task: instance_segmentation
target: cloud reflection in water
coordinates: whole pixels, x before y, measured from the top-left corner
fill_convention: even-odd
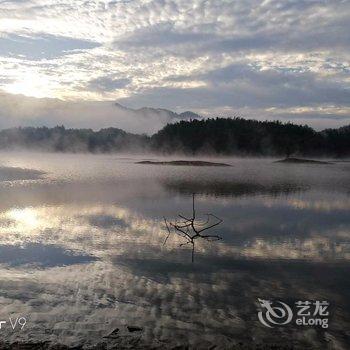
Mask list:
[[[85,345],[94,344],[115,328],[126,324],[144,327],[140,341],[163,347],[188,343],[197,348],[218,345],[229,347],[240,341],[248,344],[267,343],[290,344],[290,339],[294,339],[295,349],[307,345],[317,349],[325,348],[328,336],[339,349],[346,349],[346,329],[350,328],[349,317],[350,307],[347,295],[350,239],[349,196],[344,192],[327,188],[312,184],[305,189],[297,186],[296,191],[277,191],[275,186],[272,191],[268,180],[259,178],[258,185],[243,187],[243,193],[234,192],[235,186],[196,196],[198,213],[214,212],[225,220],[219,232],[224,241],[213,244],[202,242],[197,248],[196,263],[192,266],[188,250],[179,248],[180,238],[171,237],[166,246],[161,246],[166,234],[161,217],[190,212],[191,200],[187,193],[164,187],[164,177],[172,177],[167,172],[172,170],[159,170],[162,181],[155,175],[155,179],[126,179],[121,168],[118,179],[100,181],[71,179],[60,182],[42,182],[25,186],[1,187],[0,242],[3,254],[0,260],[0,286],[1,318],[11,314],[25,314],[29,316],[29,327],[19,334],[5,331],[0,337],[10,340],[26,339],[59,341],[71,345],[77,345],[84,339]],[[307,299],[330,300],[335,306],[329,331],[299,328],[293,326],[266,331],[257,321],[255,304],[258,297],[282,300]],[[16,264],[12,257],[19,247],[27,247],[24,263]],[[187,181],[191,174],[177,168],[174,176]],[[51,258],[53,263],[44,265]]]

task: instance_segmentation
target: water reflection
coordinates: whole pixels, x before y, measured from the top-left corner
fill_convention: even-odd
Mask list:
[[[111,215],[104,215],[92,214],[94,215],[87,216],[85,217],[92,226],[94,226],[104,228],[109,228],[118,227],[125,228],[128,226],[126,222],[122,219],[117,218]]]
[[[296,183],[265,183],[267,184],[248,182],[218,181],[178,180],[169,180],[164,182],[164,187],[171,192],[176,192],[182,194],[190,194],[194,193],[198,194],[214,196],[234,196],[234,197],[250,195],[266,195],[277,196],[282,194],[287,195],[308,190],[310,186]]]
[[[7,181],[28,180],[34,180],[41,179],[45,173],[44,172],[32,169],[28,169],[17,167],[10,167],[0,166],[0,181]]]
[[[114,167],[116,176],[101,174],[86,178],[68,162],[69,177],[60,176],[65,170],[53,171],[54,167],[47,165],[49,175],[33,183],[13,183],[9,186],[0,186],[1,203],[0,226],[0,319],[13,315],[28,315],[28,327],[19,333],[6,328],[0,335],[0,339],[8,341],[28,340],[61,342],[70,346],[91,346],[101,341],[122,346],[169,348],[182,345],[208,349],[214,346],[229,348],[242,342],[247,346],[262,344],[293,345],[296,349],[333,347],[340,349],[348,349],[347,331],[350,327],[349,281],[347,277],[350,257],[350,197],[343,190],[349,183],[341,168],[335,176],[334,164],[328,179],[322,174],[321,179],[309,177],[305,187],[299,186],[300,180],[291,181],[288,174],[278,174],[279,179],[264,176],[250,164],[245,170],[250,178],[243,181],[237,165],[223,175],[231,180],[225,182],[218,170],[193,175],[188,169],[168,169],[152,174],[153,178],[128,173],[125,163],[97,157],[86,159],[88,169],[93,169],[93,162]],[[329,330],[291,326],[266,329],[258,321],[256,311],[257,298],[285,300],[329,300],[333,306]],[[211,211],[225,220],[218,229],[223,241],[213,243],[202,242],[196,247],[196,263],[191,265],[189,250],[180,247],[181,238],[172,235],[166,246],[162,246],[166,233],[162,217],[172,218],[179,213],[191,213],[191,188],[197,188],[196,205],[199,216]],[[135,336],[128,331],[127,326],[142,327],[142,333]],[[103,338],[118,327],[120,337]],[[46,168],[44,161],[39,169]]]
[[[11,267],[15,267],[29,264],[41,267],[50,268],[48,267],[63,266],[91,262],[97,259],[95,257],[86,255],[80,255],[76,253],[67,251],[58,246],[32,243],[23,246],[9,245],[0,245],[0,264],[6,264]]]
[[[109,205],[82,206],[76,205],[34,207],[22,209],[12,209],[0,215],[0,225],[1,231],[0,244],[48,243],[77,249],[81,248],[92,254],[104,256],[108,253],[123,254],[134,247],[134,249],[145,250],[145,254],[164,255],[164,250],[177,250],[182,238],[171,234],[166,247],[152,252],[149,246],[161,246],[167,233],[161,215],[156,219],[148,217],[124,207]],[[279,211],[279,204],[271,211],[271,203],[268,208],[260,207],[260,217],[254,208],[230,206],[230,210],[235,209],[235,215],[230,215],[226,207],[217,206],[217,211],[225,220],[221,227],[216,229],[223,238],[223,242],[210,243],[198,241],[197,249],[200,254],[214,253],[218,256],[231,256],[253,258],[268,258],[322,260],[333,259],[349,260],[350,219],[346,211],[327,213],[314,211],[308,213],[296,211],[293,207]],[[283,220],[283,212],[287,212],[289,216],[288,220]],[[312,223],[318,220],[319,226]]]

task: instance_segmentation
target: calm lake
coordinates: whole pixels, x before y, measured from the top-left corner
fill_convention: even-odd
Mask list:
[[[163,349],[186,345],[195,349],[243,348],[265,344],[298,349],[350,349],[350,162],[338,162],[331,164],[290,164],[274,163],[274,159],[219,159],[214,161],[230,163],[231,167],[209,167],[149,165],[134,162],[153,158],[142,156],[0,153],[0,321],[7,321],[1,326],[0,341],[50,342],[89,347],[103,343],[141,349],[149,347]],[[281,301],[292,307],[298,301],[329,301],[329,327],[288,324],[266,327],[258,319],[259,299]],[[196,214],[205,220],[205,213],[212,213],[224,221],[207,232],[221,236],[223,240],[211,242],[197,240],[195,251],[195,261],[191,264],[191,247],[179,245],[185,242],[180,236],[172,233],[164,246],[167,233],[163,217],[171,221],[179,214],[192,216],[192,193],[195,193]],[[9,322],[21,318],[22,328]]]

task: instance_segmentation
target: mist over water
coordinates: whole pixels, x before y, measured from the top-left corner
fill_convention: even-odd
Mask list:
[[[143,328],[137,346],[144,348],[149,345],[164,348],[187,344],[195,348],[209,348],[215,345],[224,348],[238,344],[262,344],[293,345],[297,349],[324,349],[329,344],[338,349],[348,349],[347,331],[350,327],[349,279],[350,255],[350,162],[329,164],[278,164],[272,159],[248,159],[228,158],[223,160],[231,167],[165,166],[134,164],[153,156],[65,154],[12,152],[0,154],[0,319],[6,319],[10,315],[26,315],[28,324],[22,331],[14,332],[6,327],[0,334],[0,341],[51,341],[72,346],[81,345],[88,346],[113,339],[104,338],[118,327],[125,343],[136,341],[125,326],[135,326]],[[332,304],[330,325],[328,329],[290,325],[268,329],[259,323],[257,316],[257,298],[286,301],[305,300],[327,300]],[[196,193],[196,209],[199,214],[213,213],[224,220],[214,231],[224,239],[218,242],[200,242],[196,247],[195,264],[191,263],[190,249],[178,245],[183,242],[180,237],[171,236],[164,247],[163,242],[166,236],[163,217],[174,219],[179,213],[191,214],[192,192]]]

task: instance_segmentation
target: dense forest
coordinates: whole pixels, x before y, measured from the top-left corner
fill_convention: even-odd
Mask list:
[[[286,156],[297,155],[329,156],[342,157],[350,156],[350,125],[337,129],[328,129],[318,132],[305,125],[298,125],[276,121],[271,122],[267,121],[248,120],[241,118],[217,118],[201,120],[181,121],[175,124],[169,124],[152,137],[152,147],[170,153],[174,150],[180,150],[185,153],[192,154],[207,153],[228,155],[232,154],[243,155],[282,155]]]
[[[7,149],[20,148],[61,152],[90,152],[94,153],[117,152],[153,152],[166,154],[179,153],[190,155],[205,154],[238,155],[287,156],[297,155],[302,156],[317,156],[350,157],[350,125],[336,129],[328,129],[318,132],[309,127],[287,123],[251,120],[240,118],[216,118],[199,120],[181,121],[173,124],[169,124],[152,136],[132,134],[116,128],[109,128],[96,131],[89,129],[67,129],[61,125],[53,128],[41,127],[12,128],[0,131],[0,149]]]

